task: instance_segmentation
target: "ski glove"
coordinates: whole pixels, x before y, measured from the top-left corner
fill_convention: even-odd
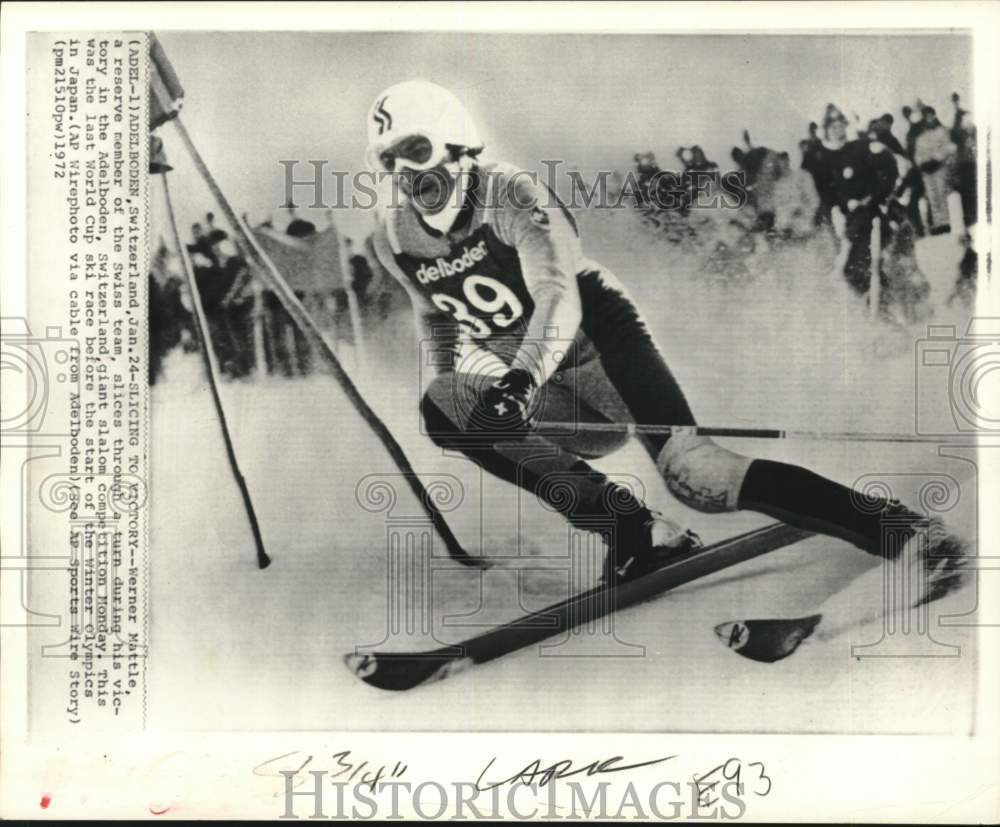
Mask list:
[[[502,377],[490,385],[481,393],[478,405],[473,414],[473,427],[477,430],[499,432],[523,432],[531,429],[531,402],[536,390],[535,382],[528,372],[518,367],[510,370]]]

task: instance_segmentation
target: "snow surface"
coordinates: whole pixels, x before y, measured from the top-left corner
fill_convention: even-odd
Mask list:
[[[406,693],[386,693],[361,683],[342,666],[343,654],[384,639],[387,622],[386,515],[359,508],[355,489],[361,477],[396,473],[390,459],[329,376],[223,382],[222,397],[273,565],[258,571],[248,524],[231,477],[199,357],[173,352],[153,393],[150,726],[165,729],[284,729],[855,732],[968,732],[972,724],[976,648],[970,616],[937,623],[939,615],[964,615],[975,607],[975,591],[969,588],[931,607],[932,636],[892,637],[894,657],[852,657],[851,647],[880,641],[882,624],[865,625],[829,641],[809,641],[791,658],[766,666],[728,652],[712,631],[722,620],[808,615],[829,597],[878,565],[873,558],[838,540],[813,538],[695,582],[614,617],[614,636],[581,633],[546,649],[531,648]],[[757,268],[750,284],[730,285],[702,278],[629,212],[581,215],[586,253],[617,273],[642,309],[702,424],[840,431],[914,432],[915,343],[925,332],[869,323],[863,308],[813,251],[793,251]],[[461,480],[465,499],[447,517],[470,552],[498,558],[495,567],[482,574],[440,560],[434,572],[433,630],[440,641],[455,641],[567,596],[567,527],[561,519],[460,457],[443,456],[418,430],[415,353],[410,359],[382,359],[359,382],[426,480],[447,473]],[[945,518],[965,533],[975,535],[975,466],[967,459],[939,456],[936,444],[728,440],[729,447],[749,454],[798,463],[850,485],[869,473],[891,481],[893,494],[913,503],[928,480],[951,478],[957,495]],[[649,503],[713,541],[765,523],[767,518],[751,513],[711,516],[689,510],[670,498],[646,455],[634,444],[595,464],[606,473],[637,474],[645,483]],[[921,240],[917,255],[932,281],[935,324],[966,325],[960,311],[943,308],[961,254],[955,237]],[[384,649],[415,650],[436,644],[418,630],[385,643]],[[392,518],[420,515],[416,501],[400,483]],[[514,564],[520,557],[551,569],[524,572],[519,595]],[[413,330],[405,317],[388,334],[397,344]]]

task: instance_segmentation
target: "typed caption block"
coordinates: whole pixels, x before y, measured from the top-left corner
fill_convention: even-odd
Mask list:
[[[28,37],[29,83],[28,318],[5,324],[4,353],[21,359],[29,388],[20,418],[4,420],[4,449],[21,467],[23,514],[18,557],[5,553],[3,568],[19,570],[20,594],[3,623],[27,626],[28,720],[30,730],[74,729],[130,731],[143,726],[145,691],[148,489],[147,237],[148,165],[148,47],[145,33],[35,33]]]

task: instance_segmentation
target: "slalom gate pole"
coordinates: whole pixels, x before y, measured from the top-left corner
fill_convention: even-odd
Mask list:
[[[726,438],[808,440],[823,441],[837,441],[917,443],[932,443],[937,444],[958,439],[969,441],[970,435],[921,435],[898,433],[838,432],[774,429],[770,428],[679,426],[658,424],[571,422],[555,422],[543,421],[539,427],[543,431],[572,434],[578,432],[624,433],[630,435],[667,435],[684,433],[699,436]]]
[[[256,548],[258,567],[264,569],[272,562],[265,549],[261,532],[246,482],[239,467],[217,385],[218,365],[192,265],[186,246],[181,240],[165,171],[161,176],[168,216],[174,240],[188,284],[196,323],[195,327],[204,361],[208,381],[221,429],[230,467],[239,489],[250,524]]]
[[[881,300],[881,261],[882,247],[881,218],[876,207],[876,214],[873,218],[871,225],[870,246],[872,259],[871,264],[869,298],[869,310],[870,318],[873,322],[878,319]]]
[[[240,217],[235,213],[194,144],[179,116],[171,120],[186,147],[199,173],[211,192],[224,216],[237,235],[239,242],[249,257],[248,261],[275,293],[300,330],[310,338],[333,373],[334,377],[357,412],[374,432],[394,461],[443,540],[452,559],[466,566],[485,568],[489,565],[485,560],[470,555],[460,544],[414,470],[403,450],[384,423],[367,403],[341,364],[332,347],[318,326]]]

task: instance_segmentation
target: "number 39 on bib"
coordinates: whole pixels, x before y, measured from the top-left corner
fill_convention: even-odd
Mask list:
[[[452,316],[463,332],[475,338],[487,338],[494,332],[494,328],[504,329],[509,327],[523,316],[523,306],[513,291],[496,279],[471,273],[462,281],[462,291],[465,301],[443,293],[435,293],[430,298],[438,309]],[[479,314],[470,313],[471,306]],[[491,326],[484,318],[488,314]]]

